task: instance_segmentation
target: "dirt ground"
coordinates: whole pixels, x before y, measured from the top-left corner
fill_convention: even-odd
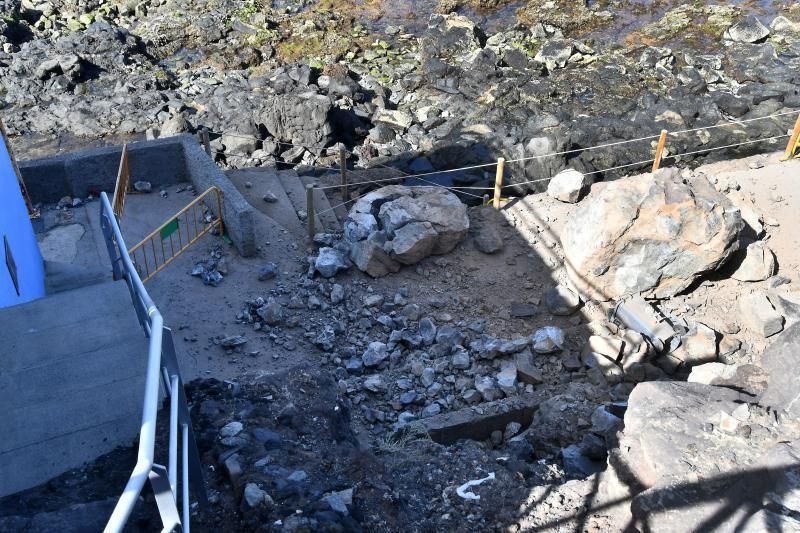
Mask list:
[[[585,511],[597,488],[597,476],[578,476],[564,470],[559,447],[581,439],[589,429],[586,421],[598,404],[625,399],[625,387],[598,386],[583,370],[567,369],[558,357],[541,359],[542,382],[521,392],[564,401],[569,408],[561,428],[534,428],[515,441],[464,440],[449,446],[437,444],[411,427],[400,433],[391,430],[400,410],[387,407],[402,390],[401,381],[414,379],[414,361],[393,361],[382,374],[387,388],[379,395],[353,389],[362,379],[346,374],[347,346],[360,355],[371,340],[385,340],[389,330],[379,325],[381,315],[397,316],[412,304],[438,324],[509,339],[528,335],[547,325],[563,329],[568,350],[579,351],[591,333],[590,322],[604,318],[605,309],[589,303],[573,316],[560,317],[541,310],[524,319],[511,316],[520,303],[542,308],[543,291],[566,281],[558,236],[566,221],[581,209],[581,204],[563,204],[541,193],[510,204],[500,213],[504,250],[491,256],[477,250],[472,234],[448,255],[430,258],[386,278],[372,279],[353,268],[331,280],[309,279],[309,260],[315,249],[287,234],[261,235],[258,257],[244,259],[218,237],[208,235],[146,285],[175,335],[181,368],[193,407],[194,424],[210,490],[211,505],[194,511],[192,528],[198,531],[522,531],[615,531],[621,527],[610,516]],[[768,244],[778,257],[778,275],[758,283],[737,282],[721,273],[712,274],[685,294],[661,303],[666,310],[725,332],[740,293],[777,288],[790,295],[798,281],[800,238],[798,231],[800,161],[779,162],[780,153],[706,165],[695,170],[764,216]],[[0,504],[0,519],[17,514],[27,516],[68,503],[69,487],[79,484],[83,501],[112,497],[123,489],[125,466],[105,477],[108,458]],[[190,197],[171,186],[167,200],[151,196],[131,196],[122,227],[130,245]],[[249,303],[260,297],[286,303],[290,318],[283,326],[266,327],[247,320]],[[190,274],[195,265],[223,252],[226,276],[218,286],[208,286]],[[241,421],[245,428],[262,428],[261,437],[223,445],[218,434],[230,421]],[[729,335],[743,344],[733,357],[736,362],[748,362],[764,348],[764,342],[743,331]],[[156,524],[152,495],[147,495],[130,530],[147,530]],[[243,490],[250,482],[266,490],[273,504],[252,508],[243,501]],[[320,330],[337,323],[344,326],[331,351],[314,344]],[[326,497],[353,488],[348,513],[330,513]],[[482,499],[468,500],[455,494],[458,485],[493,474],[495,478],[471,489]],[[278,264],[279,274],[272,280],[258,281],[258,272],[268,261]],[[334,282],[345,287],[346,302],[335,306],[328,298]],[[244,345],[226,350],[219,341],[232,335],[246,338]],[[97,203],[88,203],[86,215],[74,214],[79,221],[96,219]],[[244,469],[233,476],[225,461],[235,454]],[[377,308],[364,305],[365,297],[382,295],[386,304]],[[134,458],[123,450],[110,462],[118,466]],[[302,482],[284,482],[300,470]],[[464,404],[457,398],[448,404],[455,410]],[[596,183],[590,195],[606,186]]]

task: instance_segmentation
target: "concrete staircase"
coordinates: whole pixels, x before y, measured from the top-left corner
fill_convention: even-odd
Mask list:
[[[106,281],[59,292],[31,303],[0,310],[3,338],[0,348],[0,404],[3,410],[3,436],[0,440],[0,497],[35,486],[112,450],[119,445],[130,445],[137,436],[140,427],[147,354],[147,341],[136,318],[127,285],[122,282]]]
[[[295,170],[284,170],[280,171],[273,167],[260,167],[230,170],[225,173],[237,189],[253,207],[280,225],[296,237],[301,238],[308,234],[305,217],[300,217],[299,212],[305,213],[307,209],[307,199],[306,186],[317,182],[316,178],[309,176],[299,176]],[[341,232],[342,224],[347,215],[347,207],[332,209],[332,203],[337,204],[341,203],[339,199],[330,200],[325,190],[315,190],[314,196],[315,212],[320,214],[315,216],[315,224],[318,232]],[[278,201],[270,203],[262,199],[270,193],[276,197]]]

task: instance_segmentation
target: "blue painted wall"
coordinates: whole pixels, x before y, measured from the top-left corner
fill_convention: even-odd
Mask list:
[[[0,138],[0,309],[30,301],[45,296],[44,273],[44,266],[35,235],[11,160],[4,141]],[[19,286],[19,296],[17,293],[6,265],[6,257],[3,236],[7,237],[16,264]]]

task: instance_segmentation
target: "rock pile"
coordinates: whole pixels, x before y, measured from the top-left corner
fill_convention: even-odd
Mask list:
[[[344,237],[350,248],[350,258],[359,269],[374,277],[379,277],[399,270],[402,265],[413,265],[429,255],[438,255],[450,252],[466,235],[470,226],[465,207],[455,195],[445,189],[436,187],[420,187],[388,186],[369,193],[355,203],[344,225]]]
[[[748,531],[800,529],[800,522],[794,518],[800,509],[797,500],[797,470],[800,463],[800,429],[796,407],[797,389],[792,383],[797,377],[789,369],[798,367],[800,326],[794,326],[778,338],[762,356],[759,369],[766,379],[754,381],[754,371],[736,373],[714,385],[676,382],[652,382],[638,385],[630,395],[624,418],[624,430],[619,434],[620,446],[609,458],[611,472],[601,487],[601,493],[610,494],[630,493],[631,503],[624,508],[639,528],[660,531],[684,531],[686,523],[705,524],[718,530],[731,530],[743,527]]]

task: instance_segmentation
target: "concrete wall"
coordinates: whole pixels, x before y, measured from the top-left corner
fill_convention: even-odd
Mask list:
[[[194,137],[189,134],[162,139],[128,144],[130,169],[132,182],[143,180],[151,182],[154,188],[190,180],[199,193],[213,186],[219,187],[223,196],[223,220],[228,234],[241,255],[247,257],[255,255],[255,210],[243,197],[223,172],[206,153]],[[65,196],[83,197],[103,191],[112,194],[115,186],[122,146],[113,146],[78,152],[50,158],[20,162],[20,168],[33,202],[55,203]],[[216,204],[210,203],[209,207],[216,213]]]
[[[255,210],[240,193],[229,179],[208,156],[200,145],[196,142],[185,142],[183,146],[186,163],[190,178],[199,192],[215,186],[221,190],[223,202],[223,220],[226,231],[242,256],[249,257],[256,254],[255,231]],[[215,213],[216,215],[216,206],[210,206]]]
[[[66,154],[50,158],[19,162],[19,166],[33,202],[52,203],[58,202],[63,196],[83,197],[103,191],[113,193],[119,168],[122,146],[111,146]],[[185,181],[188,177],[182,146],[184,141],[182,137],[173,137],[158,140],[137,142],[128,144],[129,158],[129,166],[132,182],[141,180],[148,181],[156,188],[161,186]]]
[[[12,165],[11,158],[4,139],[0,138],[0,308],[21,304],[45,296],[44,266],[35,235],[17,177]],[[16,287],[8,267],[4,243],[6,238],[15,264],[18,283]]]

